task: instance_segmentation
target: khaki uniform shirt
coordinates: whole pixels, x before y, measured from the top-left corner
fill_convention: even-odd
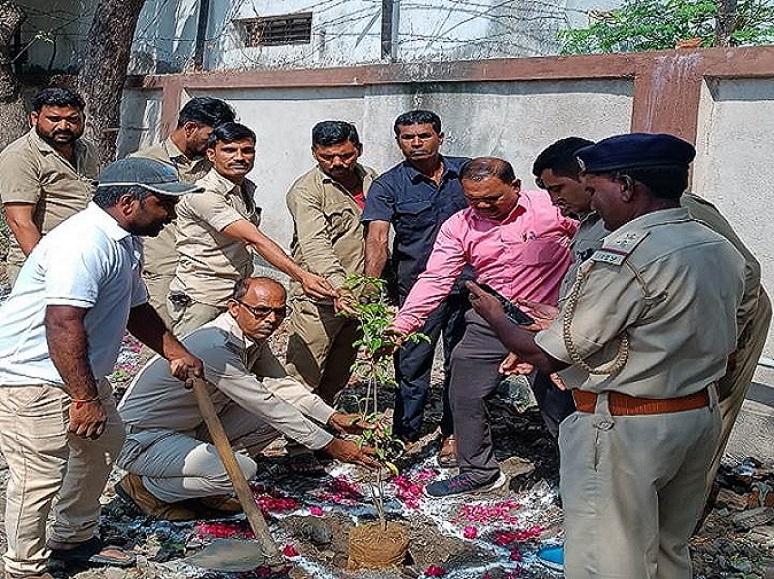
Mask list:
[[[211,167],[209,161],[205,158],[191,160],[177,147],[171,139],[167,139],[161,143],[142,149],[128,156],[146,158],[159,161],[172,166],[177,172],[179,180],[186,183],[193,183],[205,176]],[[178,256],[175,247],[175,226],[174,222],[161,229],[163,231],[156,237],[144,237],[144,271],[150,274],[172,276],[175,272],[178,260]]]
[[[294,231],[291,247],[291,256],[304,269],[328,279],[335,288],[341,288],[347,275],[353,273],[363,274],[365,262],[365,226],[360,220],[362,211],[351,195],[339,184],[321,171],[319,167],[315,167],[294,182],[287,195],[287,206],[294,220]],[[363,189],[365,194],[377,174],[371,169],[357,164],[356,170],[363,180]],[[292,293],[294,297],[303,297],[303,292],[299,283],[293,282]]]
[[[761,288],[761,269],[760,264],[738,236],[726,219],[724,218],[713,204],[693,194],[684,194],[681,198],[681,205],[687,208],[692,218],[703,223],[730,242],[744,258],[744,292],[742,302],[737,313],[737,322],[739,337],[738,349],[744,347],[744,341],[748,336],[748,332],[744,331],[750,323],[755,313]],[[716,271],[716,275],[720,275],[721,271]]]
[[[85,208],[92,199],[99,169],[99,162],[94,146],[85,139],[78,139],[75,143],[75,167],[39,136],[34,128],[26,134],[7,146],[0,154],[0,198],[4,204],[13,202],[34,204],[33,222],[44,236],[66,219]],[[8,259],[9,264],[21,267],[26,258],[15,237],[11,235]]]
[[[592,211],[581,218],[578,228],[570,244],[570,248],[573,260],[562,282],[560,289],[560,302],[565,299],[575,281],[578,269],[596,251],[601,248],[604,237],[609,233],[606,229],[602,220],[596,212]]]
[[[195,183],[205,190],[197,194],[184,195],[177,207],[176,247],[179,257],[175,278],[170,285],[170,292],[183,292],[195,301],[221,307],[230,296],[236,280],[251,275],[253,269],[253,256],[246,243],[229,237],[222,232],[228,225],[242,219],[248,220],[257,227],[260,223],[260,209],[256,207],[254,199],[255,186],[250,180],[244,180],[241,188],[212,169],[205,177]]]
[[[687,208],[678,208],[652,212],[631,221],[609,235],[599,250],[582,266],[586,278],[572,291],[577,293],[577,306],[572,317],[570,338],[576,352],[589,366],[598,367],[615,359],[623,332],[629,338],[628,358],[622,369],[615,374],[589,375],[580,389],[597,392],[613,390],[634,396],[657,398],[678,397],[696,393],[725,374],[728,355],[736,348],[736,312],[742,300],[744,285],[744,260],[729,242],[690,217]],[[552,357],[570,364],[575,364],[564,338],[562,318],[573,300],[572,294],[564,303],[559,318],[546,330],[537,334],[536,343]]]
[[[230,314],[227,312],[183,338],[183,342],[187,349],[204,361],[205,375],[210,384],[209,394],[219,414],[229,405],[235,403],[279,431],[305,446],[316,450],[325,446],[334,438],[307,417],[325,425],[335,411],[300,383],[286,375],[282,365],[271,352],[266,342],[256,343],[245,336]],[[158,355],[147,363],[134,380],[118,406],[119,413],[126,424],[144,430],[169,430],[193,435],[204,423],[193,393],[169,373],[169,362]]]

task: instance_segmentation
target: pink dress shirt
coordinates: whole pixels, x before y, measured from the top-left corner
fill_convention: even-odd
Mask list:
[[[517,205],[503,221],[495,221],[481,217],[470,207],[453,215],[442,225],[426,268],[412,289],[391,327],[403,333],[410,333],[420,329],[429,315],[449,293],[466,263],[472,264],[478,281],[487,284],[509,299],[520,298],[556,305],[561,282],[572,260],[569,243],[577,228],[577,222],[562,216],[551,203],[547,194],[541,191],[522,191]]]

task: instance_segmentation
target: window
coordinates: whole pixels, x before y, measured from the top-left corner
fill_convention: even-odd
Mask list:
[[[312,12],[265,17],[237,20],[236,22],[243,45],[247,47],[272,46],[311,43]]]

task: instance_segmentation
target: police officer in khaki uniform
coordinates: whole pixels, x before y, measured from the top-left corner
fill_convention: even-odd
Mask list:
[[[259,230],[260,211],[254,200],[255,185],[245,177],[254,167],[256,138],[254,132],[246,126],[235,123],[226,123],[213,130],[208,140],[207,155],[213,167],[197,184],[205,189],[202,194],[184,196],[177,209],[176,248],[180,257],[174,278],[170,285],[168,306],[175,334],[183,335],[211,320],[224,311],[235,282],[253,272],[253,257],[250,246],[271,264],[300,283],[307,294],[320,299],[337,297],[337,293],[328,281],[301,268],[272,240]]]
[[[94,146],[82,136],[84,128],[84,100],[76,93],[66,88],[46,88],[33,97],[30,118],[32,129],[26,134],[7,146],[0,154],[0,193],[8,225],[12,233],[7,261],[7,272],[10,282],[14,283],[20,269],[26,258],[42,237],[66,219],[85,208],[93,195],[99,164]]]
[[[210,97],[195,97],[187,102],[179,113],[177,127],[163,142],[139,150],[129,156],[148,158],[170,165],[175,169],[181,182],[193,183],[202,178],[212,167],[205,155],[208,138],[213,129],[221,124],[234,121],[235,114],[232,108],[222,100]],[[167,226],[158,237],[145,239],[144,246],[143,278],[148,289],[150,303],[162,317],[169,327],[173,324],[167,309],[167,299],[170,284],[174,276],[178,260],[178,256],[175,247],[175,227],[173,222]]]
[[[707,493],[710,491],[732,429],[748,390],[765,343],[772,314],[770,300],[761,284],[759,263],[714,205],[695,195],[687,193],[681,197],[681,205],[689,210],[691,217],[700,221],[732,243],[745,259],[745,282],[744,297],[737,314],[738,337],[736,351],[732,354],[727,372],[718,382],[719,405],[722,423],[720,439],[707,479]],[[537,157],[533,169],[539,186],[547,190],[553,201],[564,213],[577,215],[582,220],[572,244],[574,261],[562,285],[561,300],[566,296],[576,277],[577,268],[600,246],[609,232],[591,207],[591,196],[582,183],[575,155],[578,150],[594,143],[585,139],[571,137],[555,142]],[[555,314],[545,307],[521,301],[525,307],[542,310],[544,318],[554,318]],[[577,386],[586,378],[580,373]]]
[[[584,183],[592,192],[592,205],[612,233],[582,267],[555,323],[536,335],[507,321],[498,302],[470,283],[473,305],[489,322],[509,349],[547,373],[577,366],[589,374],[585,382],[573,390],[578,411],[565,420],[560,428],[561,492],[564,504],[566,540],[565,574],[569,579],[626,577],[672,579],[691,578],[688,541],[703,504],[706,471],[715,452],[720,428],[716,383],[725,373],[729,355],[736,347],[736,315],[744,293],[744,258],[728,241],[693,219],[680,204],[680,197],[687,186],[689,165],[696,153],[690,144],[669,135],[632,134],[613,137],[577,152],[585,166]]]
[[[294,221],[294,233],[291,249],[292,257],[300,266],[329,280],[336,289],[341,291],[349,274],[364,274],[365,228],[360,219],[367,191],[376,174],[373,170],[357,163],[363,150],[355,125],[341,121],[322,121],[312,129],[312,154],[318,165],[300,177],[291,187],[287,195],[287,204]],[[292,310],[289,320],[289,339],[286,359],[288,372],[313,390],[331,405],[335,396],[345,387],[351,375],[351,366],[356,358],[357,348],[352,344],[357,340],[358,325],[355,320],[338,315],[333,300],[321,301],[306,297],[298,283],[292,283]]]
[[[200,355],[212,386],[210,394],[232,445],[248,452],[237,454],[237,459],[247,479],[254,477],[257,466],[255,457],[264,447],[283,434],[309,448],[323,451],[334,459],[378,468],[369,447],[359,448],[355,442],[335,437],[319,425],[329,426],[336,434],[357,433],[372,426],[359,420],[357,415],[338,413],[300,383],[288,376],[266,342],[286,317],[286,296],[284,288],[277,282],[267,278],[250,278],[236,282],[228,304],[228,311],[187,336],[183,342],[190,351]],[[142,368],[117,408],[128,429],[127,440],[117,463],[130,473],[116,487],[118,494],[147,515],[170,520],[194,519],[198,513],[184,500],[197,498],[202,505],[222,511],[241,511],[240,503],[230,495],[233,487],[212,444],[193,395],[176,382],[161,358],[156,357]]]

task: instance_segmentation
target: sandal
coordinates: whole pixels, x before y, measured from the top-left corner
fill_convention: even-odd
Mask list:
[[[455,468],[458,466],[456,438],[452,435],[451,435],[443,439],[440,450],[437,456],[437,463],[440,468]]]
[[[101,539],[94,537],[73,548],[67,549],[51,549],[51,554],[50,558],[67,564],[72,564],[106,566],[111,566],[124,568],[134,566],[136,562],[136,557],[132,554],[125,551],[117,546],[105,545]]]

